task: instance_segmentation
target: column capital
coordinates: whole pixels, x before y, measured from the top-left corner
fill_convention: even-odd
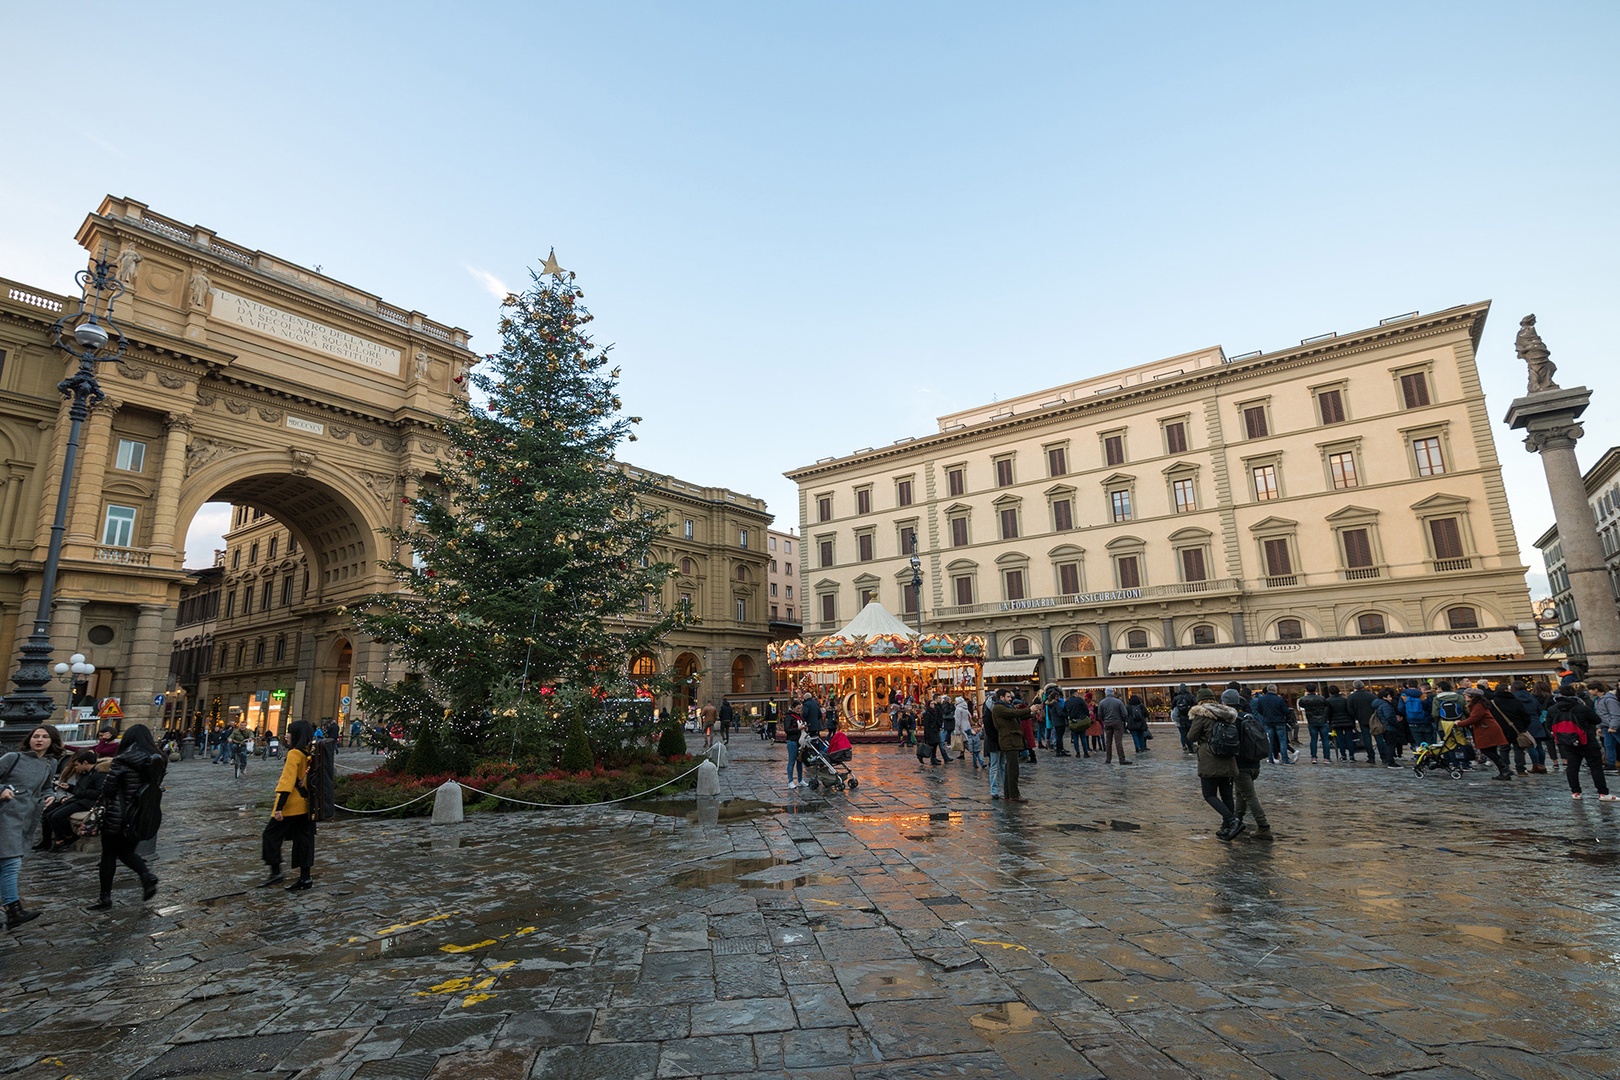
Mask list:
[[[113,397],[109,395],[97,400],[92,400],[88,406],[93,416],[105,415],[110,417],[122,409],[125,404],[124,400]]]
[[[1524,440],[1527,450],[1532,453],[1541,453],[1548,450],[1573,449],[1578,439],[1584,435],[1584,429],[1581,424],[1573,422],[1553,425],[1543,428],[1531,427]]]
[[[166,430],[177,430],[190,433],[194,425],[194,419],[191,415],[174,412],[170,412],[165,415],[163,423]]]

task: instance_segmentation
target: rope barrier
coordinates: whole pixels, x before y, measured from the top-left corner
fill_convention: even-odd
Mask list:
[[[482,790],[460,781],[456,781],[459,787],[484,796],[520,805],[542,808],[577,808],[610,805],[639,798],[676,782],[701,768],[700,764],[662,783],[644,791],[618,798],[589,803],[553,804],[518,799]],[[402,808],[436,795],[437,788],[405,802],[387,807],[372,809],[354,809],[334,803],[336,809],[355,814],[370,814],[385,813]]]

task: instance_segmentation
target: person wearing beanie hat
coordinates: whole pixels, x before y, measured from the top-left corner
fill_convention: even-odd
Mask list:
[[[1191,711],[1188,739],[1197,748],[1198,760],[1197,770],[1203,797],[1207,804],[1222,816],[1222,825],[1216,836],[1223,841],[1229,841],[1244,830],[1244,822],[1236,815],[1234,803],[1234,783],[1238,773],[1237,757],[1214,754],[1211,743],[1216,722],[1236,724],[1239,718],[1236,710],[1214,700],[1214,694],[1202,687],[1199,692],[1200,700]]]
[[[1547,709],[1546,720],[1566,764],[1566,776],[1573,800],[1583,799],[1579,770],[1583,763],[1588,767],[1600,800],[1606,802],[1616,801],[1616,796],[1609,793],[1602,766],[1602,752],[1598,739],[1598,716],[1579,696],[1585,684],[1572,682],[1561,684],[1556,688],[1552,702]],[[1578,745],[1568,745],[1572,739],[1579,739]]]
[[[1196,703],[1203,703],[1215,700],[1215,694],[1206,686],[1200,686],[1196,693]]]
[[[1468,729],[1473,737],[1475,748],[1498,767],[1496,780],[1511,780],[1513,775],[1508,765],[1507,739],[1500,725],[1487,705],[1484,691],[1474,686],[1470,686],[1463,692],[1468,712],[1457,724]]]

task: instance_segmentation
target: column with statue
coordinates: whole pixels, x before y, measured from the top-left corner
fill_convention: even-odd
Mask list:
[[[1589,404],[1592,391],[1587,387],[1561,388],[1552,379],[1557,369],[1536,327],[1534,314],[1522,318],[1516,341],[1516,352],[1529,368],[1527,394],[1513,401],[1504,420],[1512,429],[1524,429],[1526,449],[1540,456],[1546,476],[1567,572],[1586,647],[1588,675],[1612,683],[1620,678],[1620,618],[1575,447],[1584,432],[1578,420]]]

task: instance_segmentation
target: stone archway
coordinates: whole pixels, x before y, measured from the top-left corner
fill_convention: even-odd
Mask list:
[[[698,686],[701,676],[699,659],[694,653],[684,652],[676,657],[673,666],[674,678],[672,696],[672,705],[676,716],[684,719],[697,702]]]
[[[730,676],[730,694],[741,695],[750,693],[753,687],[753,683],[757,670],[757,665],[749,654],[744,653],[736,656],[732,662]]]

